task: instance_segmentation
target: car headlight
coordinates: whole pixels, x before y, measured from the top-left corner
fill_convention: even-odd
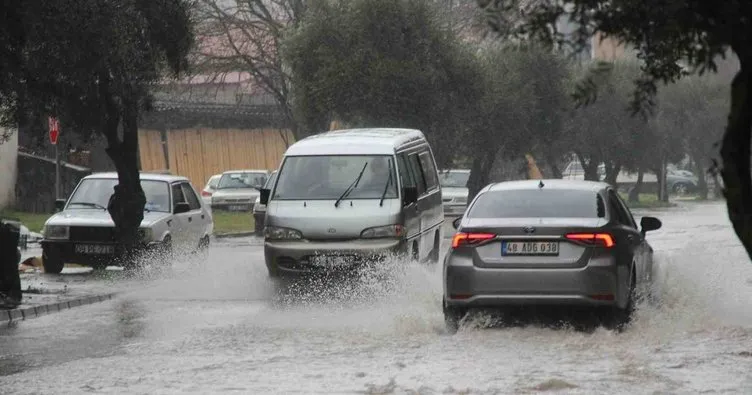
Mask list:
[[[461,204],[467,204],[467,197],[456,197],[455,199],[454,197],[454,202]]]
[[[44,228],[43,234],[46,239],[57,240],[65,240],[69,238],[69,226],[47,225]]]
[[[139,228],[138,233],[138,239],[143,242],[147,242],[152,240],[152,237],[153,233],[151,228]]]
[[[287,240],[302,239],[302,235],[300,231],[293,229],[281,227],[269,226],[264,227],[264,238],[272,240]]]
[[[223,200],[220,196],[219,198],[212,196],[211,201],[213,203],[222,203],[223,201]]]
[[[402,225],[394,224],[395,225],[390,225],[374,227],[365,229],[361,233],[361,238],[380,238],[401,237],[403,234],[403,229]]]

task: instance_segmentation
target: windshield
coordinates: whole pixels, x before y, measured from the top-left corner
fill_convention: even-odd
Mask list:
[[[470,173],[468,172],[447,171],[439,175],[440,179],[440,183],[442,187],[449,187],[466,188]]]
[[[114,191],[114,186],[118,184],[118,179],[84,179],[80,184],[72,195],[68,204],[67,208],[84,209],[106,209],[110,198]],[[141,185],[146,197],[146,204],[145,209],[151,211],[166,212],[170,212],[169,193],[169,187],[167,182],[148,180],[141,180]]]
[[[468,213],[468,218],[548,218],[552,217],[565,218],[598,218],[598,195],[595,191],[580,190],[546,189],[540,190],[515,190],[493,191],[482,194],[472,206]]]
[[[393,157],[386,155],[336,155],[331,156],[291,156],[286,158],[282,166],[278,177],[278,181],[272,198],[284,200],[337,200],[358,177],[362,170],[364,170],[361,178],[349,193],[346,199],[380,199],[386,188],[385,199],[397,198],[395,169]],[[391,171],[391,181],[389,176]]]
[[[238,172],[234,173],[227,173],[222,175],[217,186],[217,189],[225,189],[262,188],[267,179],[267,174],[260,172]]]

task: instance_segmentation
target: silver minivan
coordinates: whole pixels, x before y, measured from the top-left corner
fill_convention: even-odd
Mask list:
[[[433,153],[423,133],[419,130],[375,128],[331,131],[301,139],[286,150],[274,184],[261,191],[260,202],[267,205],[264,239],[265,260],[270,276],[322,272],[356,268],[365,263],[377,262],[391,255],[403,256],[421,262],[438,262],[442,227],[444,219],[439,179]]]

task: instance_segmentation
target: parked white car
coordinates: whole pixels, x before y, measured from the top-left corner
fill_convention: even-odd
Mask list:
[[[467,200],[469,193],[467,184],[470,174],[470,169],[452,169],[439,172],[439,179],[442,189],[442,201],[444,209],[445,216],[462,216],[467,208]]]
[[[211,207],[211,198],[214,192],[216,191],[217,185],[222,175],[223,174],[215,174],[210,177],[207,182],[204,188],[201,192],[201,197],[204,202],[206,206]]]
[[[107,209],[108,202],[118,181],[116,173],[95,173],[84,178],[80,181],[67,201],[59,200],[55,203],[60,211],[47,220],[44,227],[42,244],[44,269],[48,273],[60,273],[65,263],[75,263],[100,268],[117,264],[117,258],[122,255],[122,246],[116,241],[114,224]],[[141,172],[140,179],[146,198],[144,217],[139,232],[139,250],[151,251],[169,255],[176,253],[199,251],[208,249],[213,228],[213,217],[186,177]]]
[[[260,236],[263,235],[264,222],[266,213],[266,205],[260,202],[260,196],[256,198],[252,211],[254,219],[255,233]],[[277,172],[275,169],[270,175],[267,181],[263,187],[263,189],[267,189],[271,190],[276,179]]]
[[[234,170],[224,172],[218,182],[216,190],[213,194],[211,200],[211,205],[212,209],[222,209],[232,211],[251,211],[255,201],[260,195],[260,190],[266,182],[269,176],[270,172],[266,170]]]

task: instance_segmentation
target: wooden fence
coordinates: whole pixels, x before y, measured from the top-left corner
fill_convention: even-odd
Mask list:
[[[184,130],[169,130],[164,133],[166,140],[168,163],[166,163],[162,132],[155,130],[139,130],[141,166],[143,171],[169,170],[172,174],[186,176],[198,191],[202,190],[210,176],[227,170],[246,169],[262,169],[273,170],[277,168],[288,145],[295,141],[289,131],[274,129],[240,130],[235,129],[188,129]]]

